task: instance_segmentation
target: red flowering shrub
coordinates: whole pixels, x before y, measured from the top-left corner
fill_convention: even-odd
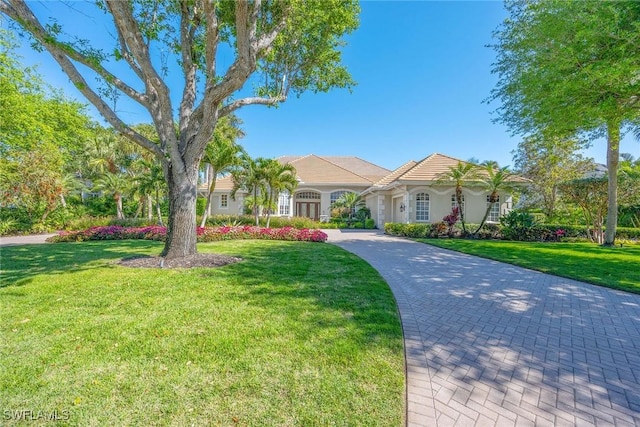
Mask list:
[[[275,240],[324,242],[328,239],[327,234],[319,230],[301,229],[296,229],[292,227],[274,228],[266,228],[246,225],[243,226],[197,227],[196,232],[198,242],[209,242],[225,240],[246,239]],[[53,243],[63,242],[78,242],[90,240],[111,240],[138,239],[164,241],[166,237],[166,227],[157,226],[135,227],[109,226],[101,226],[79,231],[63,232],[46,240]]]

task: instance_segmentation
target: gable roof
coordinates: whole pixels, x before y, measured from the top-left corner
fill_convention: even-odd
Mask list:
[[[381,188],[388,187],[393,184],[401,183],[424,182],[432,182],[436,181],[445,173],[449,171],[451,167],[456,167],[458,163],[468,164],[468,162],[438,153],[434,153],[418,162],[411,161],[400,167],[375,184],[375,188]],[[528,179],[515,175],[508,180],[512,182],[523,183],[530,182]]]
[[[312,154],[304,156],[284,156],[277,158],[281,163],[290,164],[296,168],[296,172],[301,184],[346,184],[367,186],[371,185],[377,180],[387,175],[390,171],[386,169],[363,160],[357,157],[321,156]]]

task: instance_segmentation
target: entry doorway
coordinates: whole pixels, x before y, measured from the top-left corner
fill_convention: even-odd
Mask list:
[[[296,216],[307,217],[315,220],[319,220],[320,214],[320,202],[296,202]]]

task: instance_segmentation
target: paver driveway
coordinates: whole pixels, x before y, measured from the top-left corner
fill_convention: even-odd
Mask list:
[[[388,282],[398,302],[404,331],[407,366],[407,420],[409,426],[595,425],[640,426],[640,296],[607,289],[385,235],[378,232],[354,232],[329,230],[329,242],[340,246],[368,261]]]

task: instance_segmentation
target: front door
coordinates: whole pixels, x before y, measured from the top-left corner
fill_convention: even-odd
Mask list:
[[[319,220],[320,208],[320,202],[296,202],[296,216],[300,216],[310,218],[315,220]]]

